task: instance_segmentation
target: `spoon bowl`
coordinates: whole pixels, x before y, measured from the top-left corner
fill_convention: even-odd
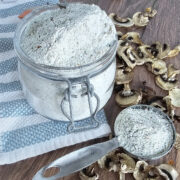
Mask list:
[[[128,107],[121,111],[117,117],[116,118],[114,126],[114,130],[116,137],[118,133],[116,129],[118,122],[119,124],[120,118],[120,117],[123,111],[126,111],[130,109],[139,110],[137,109],[150,110],[154,112],[154,113],[158,113],[159,115],[165,119],[166,119],[170,126],[171,130],[170,129],[168,130],[172,131],[172,140],[169,144],[169,145],[164,151],[153,155],[145,156],[136,155],[130,152],[125,149],[123,150],[132,157],[137,159],[144,160],[155,160],[160,158],[164,156],[170,152],[175,142],[176,136],[176,132],[175,127],[172,120],[168,117],[168,115],[164,113],[164,112],[159,109],[149,105],[138,104],[140,105],[135,105]],[[146,118],[148,117],[143,117]]]

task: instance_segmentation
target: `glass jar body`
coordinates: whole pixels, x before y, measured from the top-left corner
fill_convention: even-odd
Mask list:
[[[54,80],[49,78],[43,77],[36,73],[32,71],[20,62],[19,63],[18,67],[20,80],[22,85],[24,94],[28,102],[36,111],[42,115],[51,119],[65,121],[69,120],[63,113],[61,109],[61,104],[65,95],[66,90],[68,89],[68,85],[66,81],[60,80]],[[113,90],[116,65],[115,57],[112,57],[113,61],[104,69],[100,72],[96,74],[91,77],[89,77],[89,81],[98,97],[100,101],[98,110],[102,109],[102,108],[107,102],[111,96]],[[75,80],[71,78],[72,86],[72,93],[71,97],[72,105],[72,114],[74,120],[80,120],[91,116],[90,111],[87,93],[86,81],[84,81],[84,77],[80,77]],[[66,97],[63,105],[64,111],[68,114],[70,114],[69,101]],[[92,107],[93,113],[97,106],[97,102],[96,98],[92,96]]]

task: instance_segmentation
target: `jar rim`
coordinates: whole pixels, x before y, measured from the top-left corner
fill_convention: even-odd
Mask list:
[[[38,7],[36,8],[29,14],[24,18],[22,20],[17,27],[14,37],[13,42],[14,40],[14,47],[17,54],[21,63],[28,67],[29,69],[42,76],[49,77],[54,79],[58,79],[63,77],[66,78],[73,78],[80,77],[95,73],[107,65],[112,62],[113,58],[111,57],[114,57],[117,49],[118,41],[117,37],[116,35],[116,40],[113,41],[108,50],[102,57],[93,62],[84,65],[72,67],[58,67],[47,65],[39,64],[34,62],[33,59],[24,52],[20,45],[22,35],[26,27],[30,20],[34,18],[36,16],[48,10],[54,10],[59,8],[59,6],[57,5],[46,5],[44,6]]]

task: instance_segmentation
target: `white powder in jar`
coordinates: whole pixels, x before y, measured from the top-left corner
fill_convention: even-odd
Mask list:
[[[28,56],[32,58],[35,63],[59,67],[76,67],[95,62],[105,54],[109,49],[111,44],[115,41],[116,37],[116,31],[114,26],[112,22],[105,12],[101,10],[98,6],[78,3],[69,3],[66,8],[61,8],[53,10],[48,10],[35,17],[28,23],[26,28],[21,39],[21,47]]]
[[[118,119],[115,124],[115,132],[118,137],[119,142],[123,148],[130,152],[130,153],[134,154],[138,156],[149,156],[158,154],[162,152],[168,148],[171,144],[173,140],[173,132],[172,127],[170,123],[167,119],[157,112],[156,112],[151,109],[124,109],[126,110],[122,111],[118,117]]]

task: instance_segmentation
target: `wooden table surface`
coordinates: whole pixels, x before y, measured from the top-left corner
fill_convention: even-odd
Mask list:
[[[138,11],[142,11],[148,7],[152,7],[158,10],[158,14],[151,20],[147,27],[141,29],[142,39],[145,43],[150,44],[156,41],[164,42],[170,44],[172,48],[180,43],[180,4],[178,0],[83,0],[83,2],[92,4],[93,3],[98,5],[108,13],[112,12],[116,13],[122,17],[131,17],[134,13]],[[32,158],[13,164],[9,165],[0,166],[0,180],[31,180],[33,176],[41,167],[66,154],[70,152],[85,146],[99,142],[103,141],[105,139],[99,139],[97,140],[92,140],[88,142],[60,149],[52,152]],[[155,85],[153,75],[147,71],[144,67],[135,67],[135,75],[132,84],[133,89],[138,89],[142,87],[142,82],[146,81],[148,86],[154,89],[157,93],[157,95],[166,95],[166,92],[162,90]],[[121,109],[116,105],[114,99],[114,94],[105,107],[105,111],[109,122],[112,128],[115,118]],[[158,160],[150,162],[152,164],[166,163],[170,160],[174,160],[174,165],[180,173],[180,154],[177,150],[173,149],[167,156]],[[118,180],[117,174],[101,171],[100,174],[100,180]],[[172,60],[166,60],[170,63],[174,64],[176,68],[180,68],[180,55]],[[67,177],[61,178],[64,180],[79,180],[78,172]],[[177,131],[180,133],[180,124],[175,123]],[[126,175],[126,179],[129,180],[133,179],[131,175]]]

